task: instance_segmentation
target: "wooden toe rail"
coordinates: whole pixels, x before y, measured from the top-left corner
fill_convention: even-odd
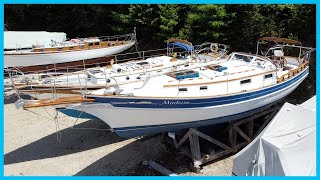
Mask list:
[[[54,99],[45,99],[39,100],[22,105],[24,106],[22,107],[26,109],[31,108],[35,108],[39,107],[50,106],[66,104],[72,104],[84,102],[94,102],[94,99],[89,98],[85,98],[78,96],[74,97],[65,97]]]

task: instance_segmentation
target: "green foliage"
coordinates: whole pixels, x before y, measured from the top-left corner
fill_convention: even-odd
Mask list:
[[[180,9],[178,5],[159,5],[159,10],[160,24],[159,29],[160,27],[160,32],[157,33],[158,35],[161,39],[165,39],[171,36],[174,37],[178,36],[177,35],[177,27],[179,20],[179,9]]]
[[[5,5],[5,22],[7,30],[61,31],[67,33],[69,38],[78,37],[109,35],[128,33],[132,32],[134,27],[137,27],[137,37],[139,41],[139,48],[148,49],[164,47],[164,41],[169,38],[174,37],[182,38],[190,41],[194,44],[198,44],[207,41],[224,43],[232,45],[233,50],[239,51],[254,52],[257,39],[262,36],[267,36],[288,37],[302,41],[306,45],[315,47],[315,28],[316,10],[315,5],[251,5],[247,4],[239,5],[159,5],[154,4],[150,5]]]
[[[226,25],[225,18],[227,17],[227,13],[224,5],[190,5],[188,13],[186,14],[187,18],[184,27],[181,28],[179,32],[179,37],[187,39],[197,44],[206,41],[217,41],[223,39],[225,34],[222,30]]]

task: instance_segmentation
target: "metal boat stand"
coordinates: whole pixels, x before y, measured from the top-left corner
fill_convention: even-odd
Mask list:
[[[225,128],[219,133],[219,137],[213,137],[203,133],[197,128],[191,128],[182,136],[175,133],[171,133],[163,134],[164,143],[172,145],[186,155],[192,159],[193,164],[191,164],[191,168],[194,172],[199,173],[200,171],[200,166],[211,161],[217,160],[219,158],[231,154],[235,153],[248,144],[262,131],[275,115],[281,107],[280,103],[275,105],[265,110],[247,118],[242,119],[230,122],[224,124]],[[215,130],[212,131],[216,134]],[[219,126],[218,129],[222,129]]]

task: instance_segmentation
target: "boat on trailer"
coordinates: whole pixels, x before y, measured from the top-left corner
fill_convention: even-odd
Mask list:
[[[136,36],[135,31],[134,33],[112,36],[93,37],[83,38],[77,38],[69,40],[70,41],[59,42],[52,40],[52,42],[49,46],[47,45],[36,44],[30,49],[19,49],[4,51],[4,67],[9,68],[16,67],[14,68],[26,69],[26,67],[35,67],[39,66],[39,68],[44,65],[61,64],[79,61],[82,65],[81,61],[91,59],[103,57],[119,53],[126,50],[130,48],[135,44],[136,40]],[[38,69],[36,68],[30,68],[33,69]]]
[[[295,90],[308,75],[309,71],[309,62],[311,53],[316,49],[313,48],[284,44],[278,44],[267,51],[274,54],[271,56],[236,52],[231,53],[226,60],[217,64],[212,63],[210,64],[203,63],[168,72],[159,73],[147,76],[142,81],[124,86],[118,84],[115,88],[115,94],[104,95],[102,89],[91,91],[83,97],[76,99],[62,100],[64,98],[41,101],[35,101],[24,104],[24,108],[28,108],[39,107],[49,105],[58,107],[59,105],[64,104],[64,111],[81,112],[91,115],[100,119],[107,123],[118,135],[126,138],[163,132],[172,132],[183,129],[223,123],[250,116],[270,106]],[[296,57],[286,56],[284,48],[291,48],[298,49],[299,55]],[[281,38],[276,40],[286,43],[291,43],[288,39]]]
[[[104,88],[104,94],[112,94],[114,90],[113,85],[131,85],[136,82],[141,82],[144,77],[156,73],[167,72],[197,64],[222,61],[227,54],[228,45],[207,42],[200,45],[194,46],[188,41],[177,39],[169,39],[167,42],[167,49],[153,50],[134,53],[121,54],[115,55],[115,58],[111,60],[111,65],[102,67],[88,68],[76,72],[66,73],[52,73],[48,74],[44,73],[27,75],[28,76],[16,76],[14,84],[19,85],[19,93],[23,93],[39,99],[54,97],[52,92],[57,93],[57,97],[70,96],[77,94],[85,93],[89,90],[99,89]],[[130,57],[126,59],[119,59],[120,56]],[[22,81],[26,85],[20,85]],[[9,75],[14,74],[12,70]],[[136,57],[131,55],[138,55]],[[160,54],[154,54],[158,52]]]

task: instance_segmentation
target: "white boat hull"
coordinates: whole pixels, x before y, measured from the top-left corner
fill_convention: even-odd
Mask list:
[[[4,57],[4,66],[7,67],[24,67],[28,66],[41,65],[54,64],[71,62],[89,59],[97,58],[111,55],[119,53],[133,46],[135,42],[132,42],[127,44],[116,46],[96,49],[84,50],[64,52],[50,53],[40,53],[18,54],[5,54]]]
[[[134,98],[127,98],[95,97],[97,102],[90,104],[85,104],[68,107],[69,109],[82,111],[95,116],[107,123],[110,127],[114,129],[117,134],[123,137],[130,137],[161,132],[173,131],[180,129],[215,124],[221,123],[238,119],[249,116],[256,110],[271,104],[283,98],[296,89],[299,85],[308,75],[308,68],[296,76],[289,80],[279,84],[252,92],[249,92],[217,98],[199,99],[194,103],[193,107],[188,108],[188,101],[193,102],[189,99],[157,99],[156,102],[151,98],[145,98],[135,101]],[[200,105],[206,103],[215,103],[219,105]],[[152,108],[152,104],[158,104]],[[162,101],[162,105],[158,103]]]

